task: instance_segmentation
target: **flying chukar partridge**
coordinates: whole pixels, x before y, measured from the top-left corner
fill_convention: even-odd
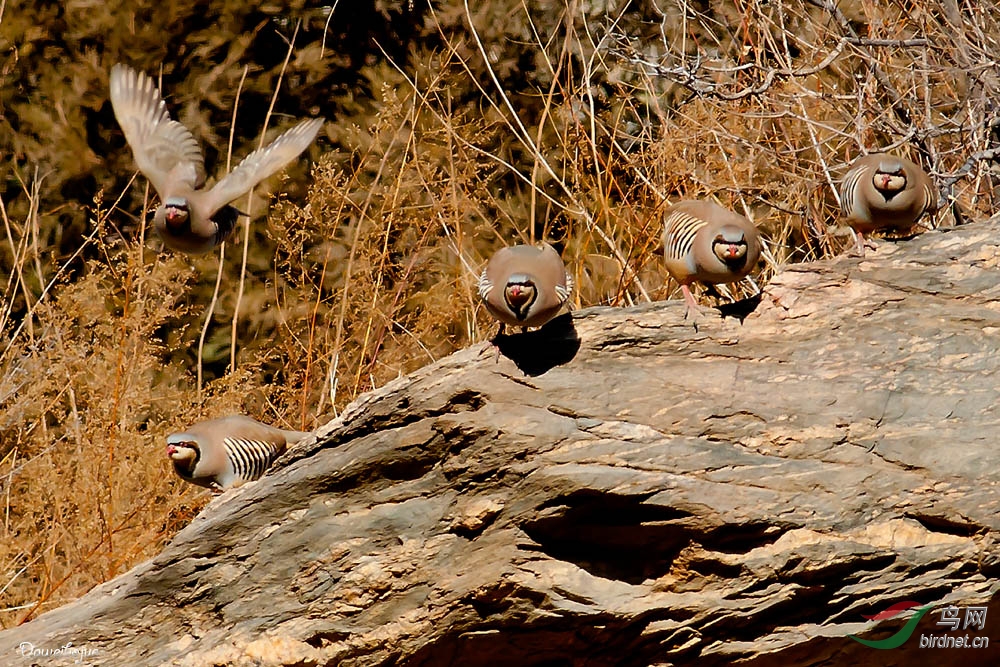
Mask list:
[[[213,489],[223,490],[260,478],[273,461],[285,450],[287,445],[305,438],[309,433],[284,430],[269,426],[242,415],[235,415],[197,423],[183,432],[168,435],[166,453],[173,463],[176,473],[183,479],[194,484]]]
[[[316,136],[324,121],[321,117],[305,121],[281,135],[266,147],[252,152],[234,169],[210,189],[202,189],[205,182],[204,161],[199,144],[187,128],[171,119],[159,92],[151,78],[122,64],[115,64],[110,72],[110,96],[115,115],[133,152],[136,164],[158,193],[161,203],[154,216],[153,227],[169,248],[191,254],[207,253],[224,241],[235,227],[239,211],[228,203],[248,192],[260,182],[277,172],[306,149]]]
[[[891,155],[877,153],[861,157],[855,161],[841,183],[840,193],[842,214],[856,233],[857,250],[864,256],[864,234],[883,228],[898,230],[910,229],[924,213],[937,209],[937,199],[934,187],[928,175],[916,164],[908,159]]]
[[[544,244],[540,247],[528,245],[518,245],[501,249],[493,255],[479,278],[478,291],[487,309],[501,323],[500,334],[506,325],[526,327],[540,327],[553,318],[567,300],[573,288],[573,280],[568,274],[559,253],[550,245]]]
[[[665,222],[663,237],[664,254],[667,271],[680,284],[689,311],[698,312],[698,307],[688,286],[695,281],[711,285],[736,282],[748,275],[755,266],[760,256],[761,243],[757,228],[746,218],[710,201],[682,201],[671,206],[664,212]]]

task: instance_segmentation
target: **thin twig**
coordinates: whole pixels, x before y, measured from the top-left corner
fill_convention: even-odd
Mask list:
[[[253,188],[247,195],[246,211],[248,215],[244,221],[244,231],[239,283],[235,302],[231,329],[229,374],[235,373],[236,367],[237,331],[240,312],[240,308],[244,292],[247,268],[251,220],[250,216],[253,198]],[[287,51],[265,117],[258,145],[258,150],[263,148],[267,129],[279,94],[282,81],[292,54],[301,23],[299,19],[289,43]]]

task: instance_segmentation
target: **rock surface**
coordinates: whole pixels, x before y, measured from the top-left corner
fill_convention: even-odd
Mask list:
[[[742,324],[703,316],[697,333],[685,320],[682,301],[626,309],[592,308],[561,317],[541,331],[503,339],[499,361],[485,344],[455,354],[360,399],[304,445],[291,450],[265,479],[219,496],[153,560],[22,627],[0,633],[0,664],[73,664],[74,656],[21,658],[18,646],[87,648],[86,665],[697,665],[997,664],[1000,650],[1000,445],[1000,245],[1000,222],[986,222],[882,246],[863,260],[852,258],[789,267],[772,281],[758,310]],[[996,638],[988,649],[920,649],[920,633],[948,634],[938,610],[947,604],[988,606],[985,629],[951,633]],[[865,621],[896,602],[934,605],[910,639],[893,651],[870,648],[848,638],[885,639],[902,627],[907,617]]]

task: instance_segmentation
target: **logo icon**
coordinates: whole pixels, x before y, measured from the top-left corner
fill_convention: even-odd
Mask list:
[[[899,647],[910,638],[921,618],[931,609],[930,605],[921,607],[919,603],[911,601],[902,601],[894,604],[885,610],[874,615],[864,617],[870,620],[879,621],[895,617],[915,607],[919,607],[914,615],[893,635],[885,639],[875,641],[863,639],[853,635],[847,635],[852,639],[868,647],[878,649],[893,649]]]

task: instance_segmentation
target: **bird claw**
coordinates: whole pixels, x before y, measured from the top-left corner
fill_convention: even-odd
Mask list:
[[[847,252],[847,256],[865,258],[867,248],[875,251],[878,247],[870,238],[866,238],[862,232],[851,229],[854,236],[854,243],[851,249]]]
[[[494,363],[499,363],[499,359],[501,354],[501,349],[497,342],[499,335],[487,341],[477,356],[481,358],[488,355],[492,352],[494,356]]]
[[[704,309],[700,306],[694,305],[696,306],[686,305],[684,320],[690,320],[690,323],[694,329],[695,333],[699,333],[699,323],[704,315]]]

